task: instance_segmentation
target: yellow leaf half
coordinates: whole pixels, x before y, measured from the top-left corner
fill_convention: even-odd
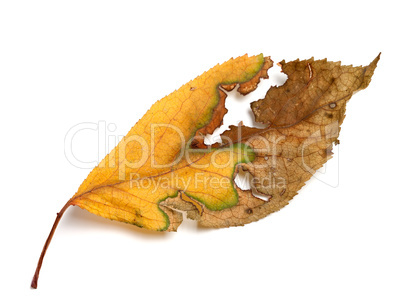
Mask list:
[[[208,125],[220,100],[219,86],[241,84],[245,93],[254,89],[260,78],[258,74],[271,61],[261,55],[251,57],[243,56],[216,66],[169,95],[155,103],[109,155],[92,171],[68,204],[76,205],[102,217],[133,224],[152,230],[167,230],[170,224],[169,215],[174,219],[172,211],[168,209],[162,211],[158,204],[167,198],[177,196],[179,191],[204,204],[208,209],[215,210],[223,209],[236,205],[238,200],[237,193],[233,186],[233,176],[234,168],[237,163],[252,160],[254,153],[244,154],[246,147],[240,146],[217,150],[208,150],[200,153],[188,152],[192,138],[199,129]],[[257,80],[247,84],[253,77]],[[227,181],[227,187],[220,183]]]

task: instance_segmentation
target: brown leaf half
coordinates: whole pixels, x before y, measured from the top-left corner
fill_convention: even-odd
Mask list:
[[[239,126],[231,126],[229,131],[224,132],[222,136],[223,140],[230,140],[234,143],[239,142],[245,143],[254,149],[257,157],[253,162],[240,166],[251,175],[251,185],[258,193],[268,196],[268,201],[255,197],[251,190],[242,190],[237,187],[239,198],[237,206],[219,211],[211,211],[205,208],[199,215],[190,214],[189,217],[199,220],[201,225],[209,227],[227,227],[237,225],[243,225],[260,219],[284,207],[293,198],[309,178],[327,161],[332,157],[332,150],[333,144],[338,142],[340,127],[345,117],[346,104],[353,94],[368,87],[380,56],[379,54],[370,65],[363,67],[343,66],[338,62],[311,59],[302,61],[280,62],[283,72],[288,75],[288,79],[283,86],[271,88],[267,93],[265,98],[252,103],[251,107],[257,121],[268,125],[267,128],[261,129]]]

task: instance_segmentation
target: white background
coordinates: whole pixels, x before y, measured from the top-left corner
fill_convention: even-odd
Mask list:
[[[401,237],[402,233],[401,184],[401,81],[400,11],[395,1],[294,1],[199,1],[1,1],[0,8],[1,197],[0,307],[320,307],[402,307],[402,264]],[[270,55],[275,62],[316,57],[356,65],[367,65],[381,50],[382,56],[370,87],[356,94],[349,103],[336,154],[327,167],[332,185],[316,180],[310,181],[293,201],[280,212],[244,227],[215,230],[198,229],[194,222],[185,222],[177,233],[154,233],[98,217],[78,208],[70,208],[63,218],[46,255],[37,291],[29,288],[40,252],[58,211],[75,192],[90,170],[75,167],[64,156],[64,137],[71,127],[81,122],[115,124],[116,130],[110,135],[124,135],[153,103],[216,64],[246,53]],[[74,138],[73,151],[83,161],[98,160],[98,132],[88,130]]]

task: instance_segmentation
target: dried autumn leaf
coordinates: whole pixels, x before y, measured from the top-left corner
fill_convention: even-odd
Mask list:
[[[283,86],[271,88],[264,99],[254,102],[251,106],[257,121],[267,125],[262,129],[240,126],[231,128],[222,135],[223,143],[208,147],[203,142],[203,136],[212,132],[221,125],[226,111],[224,90],[231,91],[238,85],[238,91],[245,95],[256,88],[261,78],[268,78],[267,71],[272,65],[270,58],[265,58],[261,55],[252,57],[246,55],[216,66],[153,105],[150,109],[122,140],[89,175],[58,215],[41,255],[32,283],[33,288],[37,288],[37,281],[44,255],[59,221],[66,209],[71,205],[76,205],[99,216],[132,224],[152,230],[175,231],[182,220],[182,211],[186,212],[188,218],[198,220],[201,225],[212,227],[225,227],[241,225],[257,220],[285,206],[310,177],[329,159],[333,143],[337,141],[340,126],[344,118],[346,103],[355,92],[368,86],[375,69],[379,56],[367,67],[342,66],[338,63],[312,59],[303,61],[281,62],[282,70],[290,77]],[[234,177],[240,169],[251,176],[254,191],[268,197],[267,202],[255,196],[252,190],[241,190],[234,184]],[[273,178],[276,184],[271,184]]]

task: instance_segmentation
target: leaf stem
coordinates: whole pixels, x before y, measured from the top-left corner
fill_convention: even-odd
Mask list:
[[[59,222],[62,217],[64,213],[71,204],[68,201],[64,206],[59,213],[58,213],[52,228],[43,248],[40,256],[38,262],[36,270],[31,283],[31,288],[37,289],[38,280],[40,271],[43,261],[45,255],[49,245],[51,241]]]

